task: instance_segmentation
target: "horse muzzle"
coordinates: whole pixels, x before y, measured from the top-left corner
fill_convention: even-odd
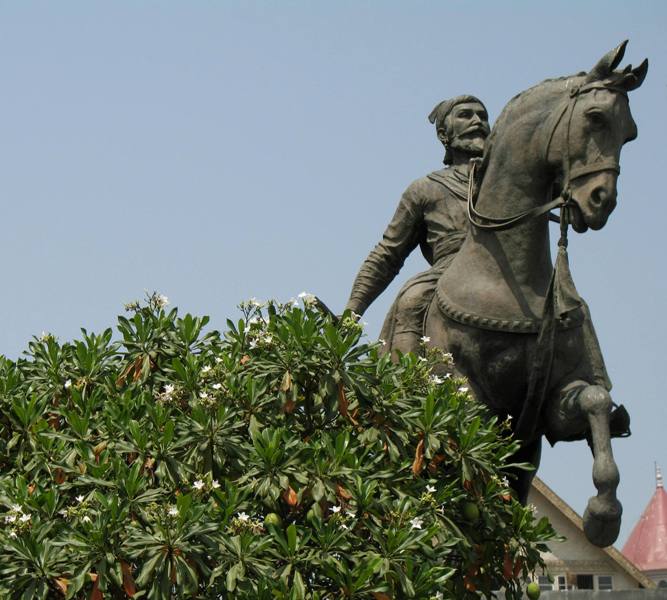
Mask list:
[[[617,189],[616,185],[617,173],[612,171],[604,171],[581,179],[572,191],[572,197],[574,205],[569,211],[570,221],[575,231],[582,233],[588,229],[599,230],[604,226],[617,204]]]

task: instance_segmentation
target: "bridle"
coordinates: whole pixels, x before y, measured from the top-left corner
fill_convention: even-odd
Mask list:
[[[467,208],[469,221],[477,228],[489,231],[501,231],[509,229],[545,214],[556,208],[560,208],[560,218],[549,213],[549,219],[561,224],[561,241],[566,244],[566,238],[568,221],[566,209],[574,203],[571,195],[570,184],[575,179],[602,171],[613,171],[620,175],[620,165],[615,158],[602,159],[572,168],[570,152],[570,134],[572,118],[576,104],[581,95],[596,89],[601,89],[621,93],[627,96],[625,89],[602,82],[593,82],[573,87],[559,109],[554,112],[554,121],[549,134],[543,155],[546,161],[556,130],[565,116],[567,118],[565,152],[563,163],[563,181],[562,190],[559,196],[543,204],[508,217],[490,217],[482,214],[475,208],[475,178],[477,167],[477,161],[471,161],[468,189]]]

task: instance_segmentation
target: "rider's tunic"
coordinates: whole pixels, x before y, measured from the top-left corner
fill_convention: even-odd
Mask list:
[[[391,350],[391,340],[395,334],[409,332],[421,337],[426,310],[432,299],[438,279],[462,244],[469,227],[466,209],[467,175],[463,175],[452,168],[445,168],[414,181],[404,192],[394,216],[385,231],[382,239],[369,254],[361,267],[355,280],[347,307],[361,315],[396,276],[410,253],[419,245],[424,256],[431,265],[430,269],[413,277],[403,286],[386,319],[381,335],[387,342],[386,350]],[[411,290],[418,290],[418,294],[410,295]]]

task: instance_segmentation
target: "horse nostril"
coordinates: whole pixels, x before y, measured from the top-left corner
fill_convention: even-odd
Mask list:
[[[600,186],[595,188],[591,194],[591,202],[595,207],[600,208],[607,205],[615,206],[616,198],[616,191],[610,192],[603,186]]]

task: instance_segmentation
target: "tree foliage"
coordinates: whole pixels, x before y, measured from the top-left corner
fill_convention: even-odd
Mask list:
[[[133,303],[118,321],[119,340],[114,341],[111,328],[98,335],[82,330],[81,340],[61,344],[48,333],[30,342],[26,357],[15,362],[0,356],[0,517],[0,598],[245,598],[249,599],[406,598],[473,598],[504,587],[509,597],[520,597],[520,580],[541,565],[538,551],[553,534],[550,526],[512,498],[504,472],[516,447],[506,423],[499,422],[469,396],[463,380],[432,374],[448,357],[432,350],[423,358],[406,354],[396,365],[380,353],[380,344],[363,343],[361,328],[348,313],[339,321],[321,312],[307,295],[304,305],[245,302],[242,318],[223,334],[203,331],[209,320],[166,310],[166,298],[153,293],[144,305]]]

